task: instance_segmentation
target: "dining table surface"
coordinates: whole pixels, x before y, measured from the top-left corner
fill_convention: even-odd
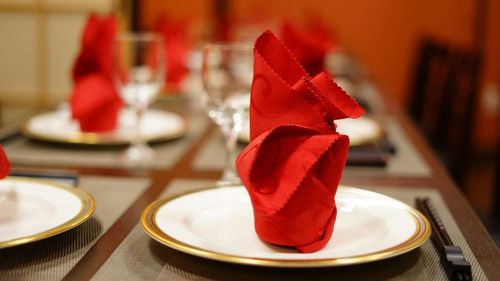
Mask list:
[[[353,280],[442,280],[445,276],[431,242],[427,241],[427,250],[419,249],[388,259],[353,265],[313,268],[291,268],[238,264],[199,257],[172,249],[150,238],[141,228],[141,214],[150,203],[166,196],[199,188],[212,186],[221,175],[224,154],[221,149],[222,139],[217,127],[210,122],[196,98],[175,95],[160,97],[154,104],[153,108],[175,112],[186,119],[188,127],[185,136],[176,139],[152,144],[159,158],[150,168],[130,167],[111,159],[108,148],[117,153],[123,150],[122,146],[109,148],[53,144],[27,139],[21,132],[24,120],[44,110],[27,110],[2,107],[0,111],[2,129],[0,133],[1,142],[16,171],[32,170],[73,172],[79,175],[80,187],[96,197],[97,209],[94,218],[69,231],[44,240],[0,250],[0,280],[55,280],[59,279],[72,280],[153,280],[331,280],[335,278]],[[447,227],[467,250],[474,277],[478,280],[500,280],[500,254],[499,250],[462,192],[451,178],[437,156],[402,106],[390,98],[380,95],[378,102],[381,107],[378,117],[383,127],[387,127],[388,135],[401,139],[391,157],[400,157],[396,163],[379,166],[348,165],[341,180],[342,185],[364,188],[390,195],[412,205],[416,196],[425,195],[433,197]]]

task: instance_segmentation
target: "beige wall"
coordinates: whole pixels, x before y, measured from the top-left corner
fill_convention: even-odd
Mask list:
[[[116,1],[110,0],[73,0],[69,1],[61,0],[0,0],[0,102],[4,104],[46,106],[55,104],[66,99],[69,95],[71,88],[71,68],[78,51],[81,30],[89,12],[108,13],[114,9]]]

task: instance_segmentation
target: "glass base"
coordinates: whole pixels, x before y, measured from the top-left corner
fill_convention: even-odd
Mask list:
[[[151,167],[155,158],[155,151],[150,147],[146,144],[134,144],[128,147],[126,151],[120,156],[127,166],[138,167],[136,166],[143,167]]]
[[[226,172],[225,170],[222,176],[216,183],[216,184],[218,187],[229,186],[237,184],[241,184],[241,181],[239,177],[235,171],[231,170],[227,170]]]

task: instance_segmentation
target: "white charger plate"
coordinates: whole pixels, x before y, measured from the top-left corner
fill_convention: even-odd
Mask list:
[[[352,119],[348,118],[346,119],[336,120],[335,123],[337,126],[337,131],[348,136],[350,140],[350,146],[357,146],[376,142],[383,136],[383,132],[381,127],[379,123],[372,119],[367,117],[361,117],[357,119]],[[238,136],[238,141],[248,143],[250,139],[250,133],[249,122],[246,122]]]
[[[328,244],[320,251],[304,254],[290,248],[274,246],[261,241],[255,233],[252,208],[248,194],[242,185],[234,187],[213,188],[159,200],[149,205],[142,214],[141,221],[144,229],[152,238],[169,247],[194,255],[210,259],[233,263],[275,267],[314,267],[337,266],[364,263],[384,259],[402,254],[417,248],[427,240],[431,232],[430,225],[426,218],[413,208],[397,200],[380,194],[351,187],[340,187],[336,196],[338,212],[334,233]]]
[[[123,109],[119,114],[117,128],[113,131],[102,133],[82,132],[77,121],[71,119],[69,109],[62,109],[45,113],[32,117],[24,126],[22,130],[23,135],[32,139],[51,142],[94,145],[112,145],[127,144],[131,142],[135,136],[135,115],[130,109]],[[143,116],[140,129],[144,139],[149,142],[163,141],[173,139],[181,136],[185,133],[186,127],[186,122],[182,117],[174,113],[166,111],[150,109]]]
[[[87,220],[92,215],[96,208],[94,200],[91,195],[80,189],[65,184],[19,177],[8,177],[0,181],[0,249],[28,243],[40,240],[66,231],[73,228]]]

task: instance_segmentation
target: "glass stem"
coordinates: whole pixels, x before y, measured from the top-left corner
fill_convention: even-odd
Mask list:
[[[225,138],[226,154],[226,158],[224,170],[223,172],[222,181],[228,181],[226,182],[236,181],[238,178],[235,168],[236,150],[237,138],[239,130],[232,124],[227,124],[223,129]],[[234,124],[234,121],[229,122]]]
[[[143,116],[145,111],[144,108],[139,106],[134,109],[136,116],[135,136],[133,139],[132,144],[135,146],[140,146],[144,144],[144,140],[141,131],[141,127],[140,127],[142,119]]]

